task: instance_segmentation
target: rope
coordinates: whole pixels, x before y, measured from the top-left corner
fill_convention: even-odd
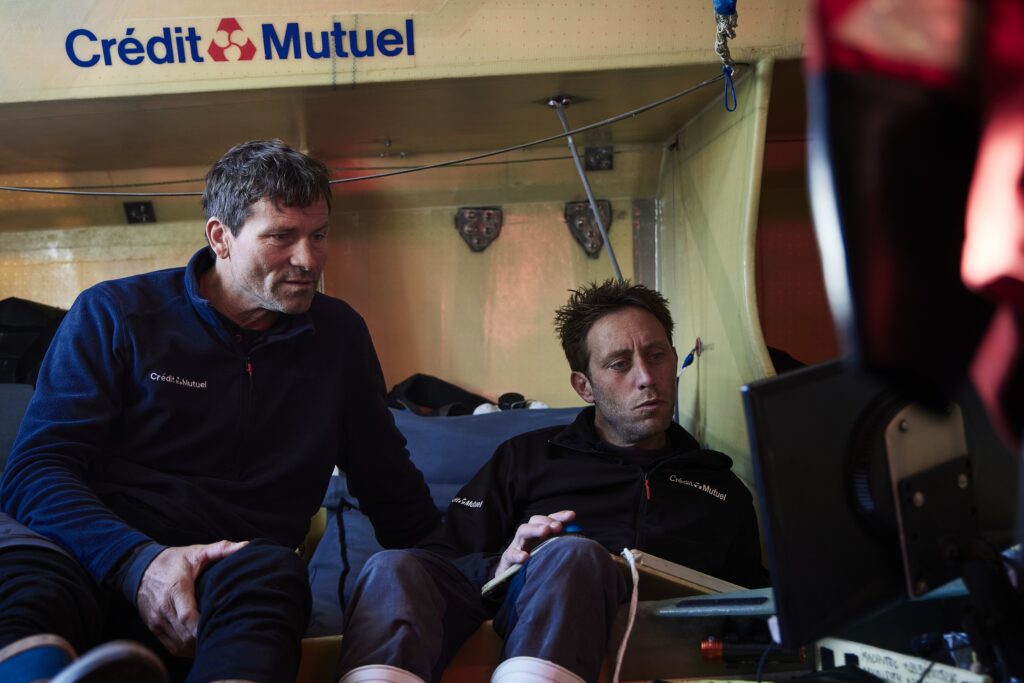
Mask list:
[[[731,69],[735,68],[735,62],[732,58],[728,44],[728,39],[734,39],[736,36],[736,28],[738,25],[738,14],[723,15],[716,13],[716,30],[715,51],[722,60],[723,64]]]
[[[141,182],[114,183],[91,185],[66,186],[60,190],[111,190],[117,188],[141,188],[203,183],[204,177]],[[489,161],[463,164],[468,167],[483,166],[514,165],[538,163],[552,161],[562,161],[572,159],[571,155],[559,155],[497,161]],[[413,169],[417,167],[412,164],[403,164],[399,165],[341,166],[328,166],[328,172],[359,171],[383,171],[401,169]],[[636,149],[616,150],[616,155],[637,153]],[[43,191],[50,188],[37,188]]]
[[[625,631],[617,653],[612,683],[619,683],[621,668],[629,638],[634,625],[637,610],[638,600],[638,586],[639,578],[638,571],[636,567],[636,558],[628,548],[624,548],[621,553],[622,557],[626,560],[630,568],[632,583],[632,592],[627,623]]]
[[[723,73],[725,77],[724,96],[723,94],[725,111],[731,112],[735,111],[737,104],[736,92],[732,76],[732,69],[728,66],[723,66]],[[730,94],[731,96],[731,106],[730,103]]]
[[[656,108],[724,79],[724,75],[718,75],[688,88],[637,108],[572,130],[521,144],[475,155],[455,160],[384,173],[336,180],[332,180],[330,184],[356,182],[462,164],[473,161],[512,152],[555,141],[574,135],[610,125]]]
[[[736,29],[738,25],[738,17],[735,0],[714,0],[714,4],[716,24],[716,36],[714,50],[721,59],[723,64],[724,88],[724,105],[727,112],[735,111],[737,104],[735,89],[732,77],[735,71],[736,62],[732,59],[727,40],[736,38]]]

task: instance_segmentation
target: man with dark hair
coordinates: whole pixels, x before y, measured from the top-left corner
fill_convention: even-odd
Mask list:
[[[315,291],[327,256],[330,198],[327,169],[321,163],[276,141],[252,141],[232,148],[210,169],[203,198],[208,243],[185,266],[98,284],[82,293],[67,315],[50,348],[0,485],[0,559],[0,681],[47,679],[74,654],[112,637],[140,640],[160,652],[173,677],[198,682],[220,680],[293,681],[311,605],[306,569],[296,552],[323,497],[333,468],[339,466],[386,547],[410,546],[437,527],[439,516],[386,406],[384,380],[364,321],[348,304]]]
[[[573,291],[567,304],[556,310],[554,322],[556,331],[572,371],[587,374],[589,370],[590,353],[586,342],[588,332],[599,319],[626,307],[633,307],[644,310],[654,316],[663,328],[668,342],[671,347],[674,327],[667,301],[661,294],[642,285],[631,285],[610,279],[599,285],[595,284]]]
[[[555,323],[571,368],[570,383],[581,398],[594,406],[584,409],[570,426],[548,428],[518,436],[501,445],[491,460],[452,500],[442,531],[414,550],[378,552],[363,569],[349,603],[341,661],[344,683],[439,681],[444,668],[465,639],[490,617],[504,642],[503,661],[492,677],[493,683],[573,683],[597,680],[613,619],[627,589],[609,554],[632,547],[748,587],[767,584],[750,493],[730,470],[731,460],[721,453],[702,449],[693,437],[672,421],[678,358],[671,341],[673,323],[663,296],[643,286],[610,281],[574,291],[568,303],[557,311]],[[507,574],[521,568],[496,596],[481,596],[481,588],[493,577]],[[541,542],[552,537],[560,538],[533,555]],[[584,535],[562,535],[576,523]]]

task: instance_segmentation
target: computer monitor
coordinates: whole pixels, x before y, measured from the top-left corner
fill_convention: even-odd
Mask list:
[[[908,595],[899,540],[881,532],[857,508],[851,478],[851,440],[855,439],[865,412],[886,395],[886,388],[877,380],[836,360],[752,383],[742,387],[768,561],[774,591],[777,625],[782,645],[789,647],[801,646],[892,605]],[[968,451],[972,454],[976,515],[980,527],[998,544],[1010,544],[1016,476],[1014,456],[997,440],[976,397],[967,392],[958,403],[963,411]]]

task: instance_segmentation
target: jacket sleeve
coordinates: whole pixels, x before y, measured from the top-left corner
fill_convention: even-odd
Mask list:
[[[517,480],[516,451],[513,441],[507,441],[498,448],[493,456],[459,492],[449,505],[443,527],[420,546],[448,558],[473,582],[481,586],[491,578],[502,553],[513,538],[522,516],[518,494],[521,488]]]
[[[372,522],[378,542],[385,548],[401,548],[413,546],[438,527],[441,519],[422,474],[412,462],[406,447],[406,440],[398,429],[387,406],[384,377],[365,322],[357,316],[357,324],[353,326],[351,343],[353,347],[348,376],[352,378],[351,386],[342,388],[350,395],[340,418],[343,424],[344,438],[337,465],[347,476],[348,489],[359,501],[361,510]]]
[[[152,541],[109,510],[88,485],[90,477],[108,463],[123,400],[122,387],[125,377],[127,341],[122,319],[113,301],[99,286],[82,293],[63,321],[50,346],[38,376],[36,388],[21,425],[0,484],[0,506],[15,519],[67,549],[97,581],[105,581],[137,546]]]
[[[726,579],[747,588],[757,588],[770,585],[769,575],[762,562],[760,535],[752,498],[747,493],[744,508],[739,511],[740,518],[736,533],[729,548],[725,567],[727,572]]]

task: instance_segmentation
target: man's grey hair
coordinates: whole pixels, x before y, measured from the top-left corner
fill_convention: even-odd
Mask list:
[[[208,171],[202,201],[206,220],[216,216],[236,236],[249,216],[252,205],[265,197],[273,203],[291,207],[307,207],[324,198],[330,211],[331,195],[328,170],[321,162],[291,148],[279,139],[244,142],[229,149]]]

